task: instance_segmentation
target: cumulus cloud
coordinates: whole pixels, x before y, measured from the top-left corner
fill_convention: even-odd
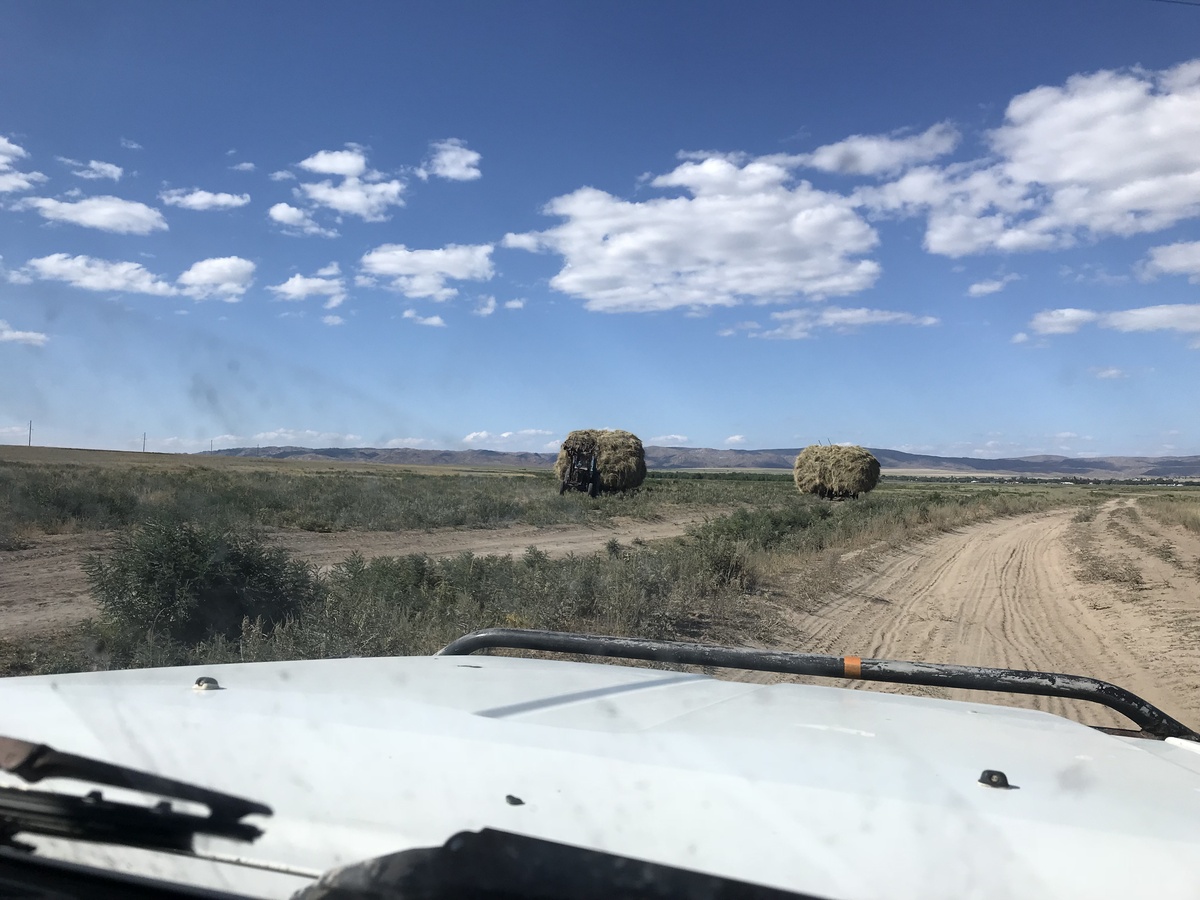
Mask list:
[[[695,309],[736,305],[744,301],[777,302],[804,296],[814,299],[857,293],[871,286],[880,274],[879,263],[860,257],[875,247],[879,238],[846,197],[818,190],[792,176],[795,158],[765,157],[743,162],[722,156],[688,161],[649,182],[651,187],[681,194],[631,202],[590,187],[553,199],[543,211],[564,220],[560,225],[538,233],[507,235],[503,244],[509,248],[550,250],[564,256],[564,267],[550,280],[553,288],[583,300],[589,310],[609,312],[643,312],[678,308]]]
[[[473,312],[474,314],[483,317],[491,316],[497,309],[497,302],[493,296],[485,296],[480,298],[480,303]]]
[[[740,445],[746,443],[746,438],[744,435],[737,434],[729,436],[725,440],[725,444],[730,445]]]
[[[39,172],[19,172],[12,169],[15,162],[28,156],[28,152],[0,134],[0,193],[7,193],[28,190],[36,184],[46,181],[46,176]]]
[[[108,179],[119,181],[123,174],[123,170],[120,166],[102,161],[92,160],[85,164],[79,161],[63,157],[58,157],[59,161],[70,167],[74,176],[89,180]]]
[[[82,289],[103,292],[139,293],[155,296],[171,296],[178,293],[173,286],[134,262],[113,262],[82,255],[70,256],[64,252],[29,260],[24,268],[25,273],[42,280],[60,281]]]
[[[426,438],[412,437],[402,437],[390,439],[383,445],[388,448],[397,448],[416,449],[431,448],[436,446],[435,442]]]
[[[1200,283],[1200,242],[1179,242],[1173,244],[1155,247],[1149,251],[1148,258],[1141,266],[1141,274],[1146,278],[1153,278],[1161,274],[1186,275],[1190,283]]]
[[[309,429],[300,430],[282,428],[253,435],[253,440],[260,444],[276,445],[321,446],[334,446],[358,443],[362,441],[362,436],[348,433],[321,432]]]
[[[385,244],[370,251],[361,258],[361,267],[369,275],[390,279],[390,287],[411,298],[427,298],[442,301],[457,297],[458,289],[448,286],[447,281],[488,280],[494,273],[491,257],[492,245],[451,245],[435,249],[410,249],[402,244]]]
[[[405,183],[397,179],[388,179],[381,173],[369,169],[365,152],[362,147],[349,143],[344,150],[324,150],[316,153],[297,164],[299,168],[314,174],[337,176],[342,180],[336,182],[330,179],[314,183],[301,183],[295,190],[296,195],[319,207],[323,207],[344,215],[352,215],[371,222],[386,221],[388,208],[402,206]]]
[[[279,181],[294,180],[296,176],[292,172],[285,170],[277,170],[270,173],[268,177],[272,181],[281,182]]]
[[[182,293],[197,300],[216,298],[230,303],[239,301],[252,282],[256,266],[253,262],[236,256],[202,260],[196,263],[178,277],[177,282]]]
[[[8,322],[0,319],[0,343],[8,342],[24,344],[30,346],[43,346],[48,340],[48,335],[38,332],[17,330],[11,327]]]
[[[801,158],[806,165],[828,172],[855,175],[876,175],[893,173],[913,165],[930,161],[953,151],[958,145],[961,135],[950,123],[938,123],[919,135],[906,136],[896,135],[855,135],[833,144],[823,146]]]
[[[239,172],[252,172],[256,170],[256,166],[253,162],[243,161],[230,167],[231,170]]]
[[[526,301],[523,299],[515,299],[504,302],[504,308],[515,310],[524,308]]]
[[[407,309],[402,313],[402,318],[412,321],[419,325],[434,327],[445,327],[446,323],[440,316],[422,317],[414,309]]]
[[[332,309],[341,305],[347,298],[345,283],[340,277],[308,277],[297,274],[280,284],[267,287],[278,299],[286,301],[301,301],[312,296],[321,296],[326,298],[325,309]]]
[[[1188,334],[1200,333],[1200,304],[1166,304],[1109,312],[1069,308],[1043,311],[1036,314],[1030,322],[1030,329],[1039,334],[1065,334],[1074,333],[1087,324],[1122,332],[1171,331]]]
[[[1009,283],[1019,280],[1021,276],[1010,273],[998,279],[987,280],[975,283],[969,286],[967,292],[969,296],[976,297],[988,295],[1002,291]]]
[[[122,137],[120,140],[120,144],[122,148],[130,150],[140,150],[144,148],[137,141]]]
[[[98,196],[72,202],[43,198],[29,198],[20,202],[17,207],[37,210],[46,220],[66,222],[113,233],[146,235],[159,230],[167,230],[167,223],[159,211],[139,202],[125,200],[111,196]]]
[[[688,436],[677,434],[668,434],[649,438],[648,443],[653,445],[664,446],[675,446],[687,443],[689,440]]]
[[[479,179],[482,173],[479,168],[481,154],[468,148],[463,140],[453,138],[431,143],[431,155],[429,161],[417,170],[418,176],[424,180],[433,177],[459,181],[467,181]]]
[[[327,315],[322,317],[322,322],[328,326],[338,326],[344,324],[345,320],[339,316],[335,315]]]
[[[843,332],[849,332],[861,327],[876,325],[907,325],[925,327],[937,325],[940,320],[931,316],[919,316],[904,312],[863,308],[822,307],[813,309],[805,308],[772,313],[770,317],[780,324],[773,329],[751,332],[751,336],[772,339],[800,339],[810,337],[816,330],[827,329]]]
[[[268,217],[273,221],[283,226],[286,233],[332,237],[337,237],[337,232],[331,229],[327,229],[317,224],[306,211],[282,202],[274,205],[268,210]]]
[[[1069,246],[1083,239],[1154,232],[1200,214],[1200,159],[1193,150],[1200,142],[1200,62],[1194,61],[1164,71],[1103,71],[1070,77],[1063,85],[1043,86],[1014,97],[1008,105],[1003,124],[984,136],[991,155],[971,162],[913,168],[891,184],[859,191],[857,198],[873,210],[928,217],[925,246],[931,252],[954,257],[989,251],[1027,251]]]
[[[485,449],[511,450],[531,447],[535,445],[540,446],[544,445],[544,438],[552,436],[553,432],[542,429],[522,429],[495,433],[484,430],[471,432],[462,439],[462,443],[472,448]]]
[[[1014,334],[1011,339],[1011,343],[1020,344],[1028,342],[1029,338],[1028,334],[1024,332],[1019,332]]]
[[[1095,378],[1104,380],[1119,379],[1127,377],[1125,372],[1119,368],[1115,367],[1105,367],[1094,370]]]
[[[250,203],[250,194],[215,193],[199,189],[174,189],[164,191],[159,194],[160,200],[167,205],[193,210],[206,210],[239,208]]]
[[[331,277],[341,275],[341,270],[339,264],[335,261],[323,267],[316,272],[317,275],[323,277]]]

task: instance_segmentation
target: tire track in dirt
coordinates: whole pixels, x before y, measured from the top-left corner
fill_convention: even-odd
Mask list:
[[[1128,591],[1113,583],[1084,581],[1080,576],[1081,544],[1090,541],[1100,554],[1130,553],[1130,547],[1118,547],[1105,525],[1114,500],[1091,523],[1075,521],[1077,510],[1064,510],[987,522],[888,552],[867,570],[857,573],[820,605],[784,604],[781,613],[785,628],[777,642],[803,651],[1064,672],[1090,676],[1120,684],[1194,727],[1200,727],[1200,577],[1200,567],[1190,573],[1172,569],[1173,579],[1153,600],[1128,598]],[[1127,726],[1125,719],[1100,707],[1069,700],[851,682],[852,687],[974,699],[1047,710],[1093,724]],[[1156,528],[1154,540],[1165,541],[1164,528]],[[1171,541],[1187,537],[1172,530]]]

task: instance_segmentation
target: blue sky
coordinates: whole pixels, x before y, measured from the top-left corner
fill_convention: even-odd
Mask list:
[[[952,456],[1200,454],[1195,398],[1200,364],[1200,7],[1151,0],[559,3],[416,2],[407,4],[79,2],[0,3],[0,443],[40,443],[118,449],[170,450],[273,444],[550,450],[573,427],[626,427],[650,444],[775,449],[828,440]]]

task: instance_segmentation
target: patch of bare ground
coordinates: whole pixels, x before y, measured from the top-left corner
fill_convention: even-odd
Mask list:
[[[623,543],[660,540],[680,536],[691,526],[702,522],[708,516],[691,512],[676,514],[658,521],[614,518],[602,526],[561,526],[539,527],[519,525],[496,529],[377,532],[351,531],[328,533],[274,530],[267,535],[298,558],[326,570],[356,551],[366,558],[415,554],[443,557],[469,552],[479,556],[519,554],[532,545],[554,557],[596,552],[614,538]],[[30,549],[0,552],[0,633],[7,639],[64,632],[97,613],[82,566],[87,555],[110,548],[115,536],[109,531],[29,537]]]
[[[770,602],[777,610],[778,631],[768,642],[779,648],[821,653],[1028,669],[1085,675],[1120,684],[1196,729],[1200,720],[1200,539],[1181,528],[1164,526],[1138,515],[1133,501],[1116,498],[1087,516],[1068,509],[996,520],[881,553],[869,551],[827,566],[831,589],[816,595],[811,570],[781,574]],[[1128,727],[1129,722],[1102,707],[1061,699],[850,682],[855,687],[971,699],[1046,710],[1092,724]],[[772,680],[777,677],[743,673],[735,677]]]

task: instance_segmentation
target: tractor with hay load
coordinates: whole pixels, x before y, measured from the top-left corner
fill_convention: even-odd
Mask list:
[[[559,493],[563,494],[568,490],[585,491],[593,498],[603,491],[621,491],[635,488],[641,485],[646,475],[644,448],[639,438],[628,431],[586,429],[571,431],[562,443],[555,465],[555,476],[560,482]]]
[[[861,446],[817,445],[805,447],[796,458],[794,465],[794,479],[800,493],[814,494],[823,499],[839,500],[854,499],[876,487],[880,479],[880,463],[870,452]]]

